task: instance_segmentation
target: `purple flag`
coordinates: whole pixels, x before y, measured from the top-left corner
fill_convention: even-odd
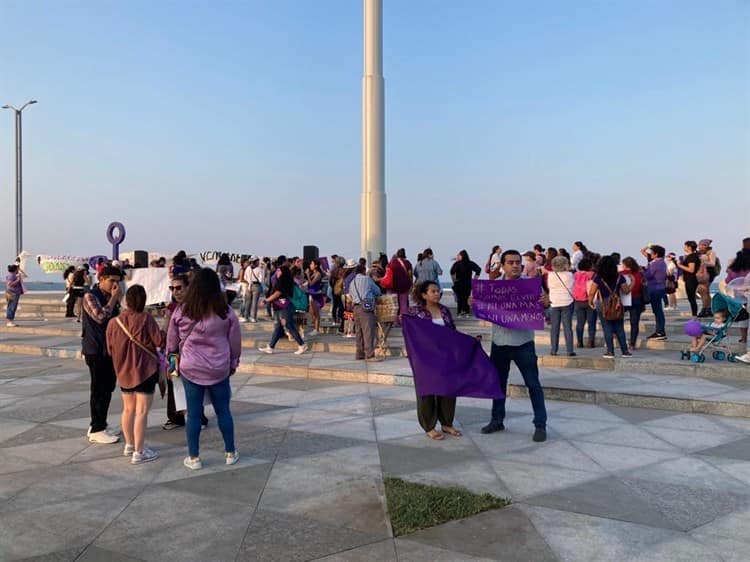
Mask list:
[[[406,315],[402,317],[402,328],[409,361],[413,372],[415,386],[419,396],[435,395],[453,397],[461,396],[479,398],[504,398],[504,393],[501,387],[498,373],[476,338],[449,328],[434,324],[431,320]]]
[[[540,277],[533,278],[522,278],[514,280],[472,280],[472,307],[476,317],[510,329],[540,330],[544,329],[544,308],[540,300],[542,290]]]

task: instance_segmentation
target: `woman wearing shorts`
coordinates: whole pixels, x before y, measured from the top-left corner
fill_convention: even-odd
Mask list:
[[[118,383],[121,388],[123,403],[121,423],[125,444],[123,454],[131,457],[131,464],[140,464],[152,461],[158,458],[158,452],[144,446],[144,437],[147,425],[148,414],[159,377],[160,362],[156,352],[165,345],[165,335],[151,315],[145,311],[146,295],[145,289],[140,285],[133,285],[127,290],[125,297],[127,308],[108,324],[106,336],[107,350],[112,359]]]

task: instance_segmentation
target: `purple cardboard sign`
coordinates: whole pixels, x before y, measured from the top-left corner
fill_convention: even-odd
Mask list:
[[[472,280],[472,307],[476,317],[510,329],[540,330],[544,329],[544,307],[540,300],[542,292],[540,277],[511,280]]]

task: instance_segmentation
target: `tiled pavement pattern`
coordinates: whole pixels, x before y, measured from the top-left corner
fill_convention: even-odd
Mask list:
[[[161,430],[165,404],[157,398],[146,441],[162,454],[158,461],[133,468],[121,455],[122,445],[89,445],[83,434],[87,425],[88,376],[81,361],[0,354],[0,560],[198,560],[328,560],[332,561],[587,560],[748,560],[750,545],[750,419],[549,401],[549,442],[534,445],[528,399],[510,400],[506,432],[485,436],[478,429],[488,419],[489,401],[460,398],[456,419],[466,435],[436,443],[424,437],[417,423],[412,388],[241,374],[233,376],[233,406],[240,462],[230,468],[222,464],[222,443],[213,418],[201,441],[205,470],[192,473],[180,465],[185,453],[183,432]],[[393,540],[387,520],[382,476],[394,475],[417,482],[459,486],[512,498],[514,505]],[[120,397],[115,395],[109,423],[119,425]]]

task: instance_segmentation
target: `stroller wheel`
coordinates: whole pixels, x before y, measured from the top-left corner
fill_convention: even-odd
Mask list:
[[[699,356],[700,359],[700,363],[704,363],[706,358],[704,354],[702,352]]]
[[[722,361],[725,359],[726,355],[723,351],[715,351],[714,354],[714,359],[721,361]]]
[[[688,351],[681,351],[680,359],[683,360],[690,359],[690,352]]]
[[[732,353],[728,353],[726,359],[730,362],[735,363],[736,361],[736,356]]]
[[[697,363],[701,362],[701,358],[700,354],[694,352],[694,353],[691,354],[690,359],[692,362]]]

